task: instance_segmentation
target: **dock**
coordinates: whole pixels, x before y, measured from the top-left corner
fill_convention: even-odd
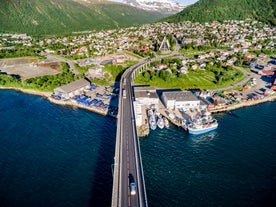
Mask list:
[[[167,118],[169,121],[171,123],[179,127],[183,126],[182,125],[182,119],[184,119],[182,115],[178,110],[174,110],[166,109],[160,100],[157,110],[162,116]],[[148,136],[150,132],[150,128],[147,115],[147,109],[149,109],[151,107],[144,105],[142,107],[142,118],[143,122],[142,126],[137,126],[137,132],[139,137],[143,137]]]

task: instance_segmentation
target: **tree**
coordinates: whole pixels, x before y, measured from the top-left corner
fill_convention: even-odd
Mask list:
[[[149,81],[151,76],[150,75],[150,74],[147,70],[146,73],[145,71],[143,75],[145,79],[145,81]]]

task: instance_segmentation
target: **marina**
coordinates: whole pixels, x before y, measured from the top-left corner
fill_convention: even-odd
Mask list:
[[[218,126],[217,120],[212,117],[211,113],[206,105],[202,105],[198,98],[193,94],[189,92],[183,91],[170,91],[171,101],[176,102],[175,105],[166,105],[162,99],[154,95],[154,90],[150,88],[151,92],[147,92],[148,98],[147,100],[143,99],[144,103],[141,100],[137,106],[136,100],[140,97],[135,98],[134,105],[136,105],[136,125],[139,136],[148,136],[151,130],[162,129],[169,127],[169,122],[179,127],[182,127],[184,131],[190,134],[200,134],[208,132],[215,130]],[[144,124],[139,124],[139,119],[145,120]],[[173,99],[173,93],[177,94],[177,98]],[[182,95],[183,99],[178,98]],[[140,112],[143,110],[146,112],[144,113]],[[190,100],[192,100],[192,104],[190,104]],[[140,109],[137,112],[137,107]]]
[[[183,112],[183,110],[181,109],[177,111],[170,111],[166,109],[160,109],[160,112],[155,109],[149,108],[151,109],[147,109],[147,117],[145,118],[149,124],[148,129],[149,127],[148,133],[152,130],[156,130],[157,128],[161,129],[165,128],[169,128],[169,119],[172,124],[173,124],[179,127],[182,127],[187,133],[192,134],[200,134],[204,133],[209,132],[216,129],[218,127],[218,123],[217,120],[212,117],[210,112],[206,111],[193,112],[189,111]],[[148,136],[148,134],[143,134],[143,136]],[[138,131],[139,133],[139,129],[138,127]],[[141,133],[140,136],[142,136]]]

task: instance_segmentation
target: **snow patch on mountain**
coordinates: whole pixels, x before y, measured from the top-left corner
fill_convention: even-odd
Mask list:
[[[174,0],[122,0],[122,3],[128,4],[128,5],[139,8],[144,10],[151,11],[163,12],[170,13],[176,13],[183,10],[185,7],[185,6],[173,1]]]

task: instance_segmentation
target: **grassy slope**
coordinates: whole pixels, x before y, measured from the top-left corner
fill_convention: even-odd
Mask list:
[[[191,6],[185,9],[179,13],[170,17],[164,19],[165,21],[172,22],[178,22],[186,20],[202,22],[211,21],[215,20],[220,21],[228,19],[239,20],[244,20],[247,18],[251,18],[266,22],[273,25],[276,25],[276,0],[199,0],[198,2]]]
[[[146,81],[142,74],[142,73],[135,79],[135,83],[140,84],[148,84],[152,86],[154,86],[158,88],[173,88],[185,90],[192,89],[199,89],[203,90],[208,89],[214,89],[219,88],[233,84],[238,82],[244,78],[244,76],[241,72],[237,71],[236,72],[235,79],[233,80],[224,81],[223,80],[221,84],[216,83],[216,78],[213,72],[207,71],[197,70],[199,71],[192,71],[192,70],[186,75],[184,75],[180,78],[176,77],[172,77],[168,79],[170,80],[165,81],[161,78],[157,76],[155,80],[150,80]]]
[[[70,0],[8,0],[0,0],[0,32],[7,32],[26,33],[34,35],[55,34],[60,34],[69,33],[74,31],[97,30],[112,29],[118,26],[126,27],[135,24],[149,23],[163,16],[160,14],[155,14],[136,9],[125,5],[115,4],[88,4],[90,5],[80,4]]]

